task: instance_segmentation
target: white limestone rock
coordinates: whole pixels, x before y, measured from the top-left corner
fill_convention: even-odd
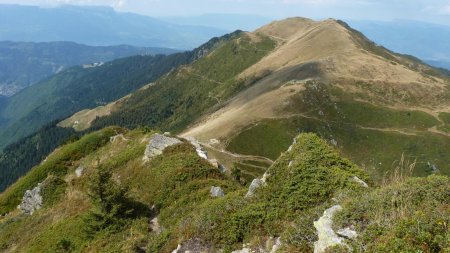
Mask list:
[[[160,134],[154,134],[150,139],[149,143],[146,148],[143,160],[146,162],[150,160],[154,157],[163,153],[164,149],[170,146],[182,143],[179,139],[165,136]]]

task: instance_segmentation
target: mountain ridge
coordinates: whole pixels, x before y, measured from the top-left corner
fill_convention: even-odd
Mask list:
[[[0,36],[0,40],[31,41],[39,42],[52,41],[71,41],[91,45],[100,45],[104,46],[122,44],[128,44],[145,47],[162,47],[182,49],[191,49],[197,47],[211,38],[225,34],[227,31],[209,27],[187,26],[172,24],[153,18],[136,14],[115,12],[111,7],[84,7],[69,5],[56,6],[45,8],[35,6],[3,5],[0,9],[0,27],[3,31]],[[28,17],[24,19],[18,17]]]

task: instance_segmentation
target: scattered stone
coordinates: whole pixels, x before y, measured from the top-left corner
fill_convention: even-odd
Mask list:
[[[218,187],[212,186],[210,190],[211,196],[214,197],[223,197],[224,195],[224,191],[220,188],[222,187]]]
[[[162,135],[166,136],[170,136],[172,134],[169,132],[164,132],[164,134]]]
[[[78,178],[82,176],[84,169],[84,167],[83,166],[79,166],[75,171],[75,173]]]
[[[344,237],[348,239],[354,240],[352,239],[354,239],[358,236],[356,231],[352,230],[351,228],[347,227],[348,228],[341,229],[336,232],[339,236]]]
[[[351,180],[361,185],[362,186],[367,188],[368,186],[369,188],[368,184],[356,176],[353,176]]]
[[[293,161],[289,161],[288,167],[291,167],[293,163]]]
[[[331,139],[330,143],[335,146],[337,147],[338,145],[337,141],[335,139]]]
[[[24,214],[31,215],[37,210],[41,208],[43,200],[41,194],[40,196],[41,187],[42,183],[39,183],[36,187],[31,190],[27,190],[24,195],[21,203],[18,207]]]
[[[330,208],[325,210],[323,216],[313,223],[317,231],[319,240],[314,243],[314,253],[323,253],[329,247],[337,245],[346,245],[343,238],[339,237],[332,229],[333,222],[332,218],[336,212],[342,210],[342,207],[339,205],[335,205]]]
[[[432,170],[432,173],[438,173],[439,171],[439,170],[435,164],[431,164],[430,162],[427,163],[428,167]]]
[[[157,234],[160,234],[162,231],[162,229],[159,223],[159,221],[158,217],[153,218],[150,222],[150,226],[151,230]]]
[[[182,143],[179,139],[175,138],[168,137],[160,134],[154,134],[150,139],[149,143],[146,148],[143,160],[146,162],[153,158],[154,157],[161,154],[164,150],[166,148],[170,146]]]
[[[228,170],[224,165],[220,164],[219,165],[219,169],[221,173],[226,173]]]
[[[245,198],[251,197],[255,194],[256,190],[266,183],[261,179],[255,178],[257,179],[254,179],[249,187],[249,189],[245,196]]]

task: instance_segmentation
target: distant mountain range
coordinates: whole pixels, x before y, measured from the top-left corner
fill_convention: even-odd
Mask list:
[[[41,43],[0,41],[0,95],[10,96],[22,89],[38,82],[69,67],[85,64],[87,68],[92,63],[98,64],[116,59],[134,55],[143,55],[170,54],[178,51],[172,49],[135,47],[126,45],[114,46],[90,46],[79,44],[72,42],[49,42]]]
[[[440,25],[410,20],[398,20],[386,22],[380,21],[362,21],[348,20],[348,23],[354,28],[365,34],[368,38],[389,49],[401,53],[415,56],[432,65],[438,67],[450,69],[450,26]]]
[[[184,25],[188,25],[199,26],[206,25],[217,28],[225,30],[232,31],[239,30],[252,31],[260,27],[269,23],[275,19],[272,18],[258,15],[244,14],[228,14],[218,13],[212,14],[206,14],[195,16],[188,16],[162,17],[161,19],[165,21],[177,24]]]
[[[7,5],[0,5],[0,40],[44,42],[53,41],[71,41],[91,45],[110,45],[127,44],[136,46],[190,49],[198,46],[213,37],[227,32],[221,29],[201,26],[177,25],[146,16],[128,13],[120,13],[109,7],[85,7],[65,5],[52,8],[45,8],[33,6]]]

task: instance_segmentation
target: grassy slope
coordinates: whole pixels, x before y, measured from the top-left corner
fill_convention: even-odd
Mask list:
[[[155,85],[144,90],[134,93],[131,98],[124,102],[121,108],[111,115],[100,119],[93,123],[96,127],[116,124],[128,127],[135,127],[139,125],[145,125],[178,131],[182,129],[199,117],[203,113],[219,102],[225,100],[237,92],[245,88],[250,80],[237,80],[236,76],[244,70],[257,62],[275,47],[275,42],[266,37],[260,37],[255,41],[244,33],[236,33],[231,37],[222,41],[212,53],[188,66],[179,68],[157,81]]]
[[[109,128],[104,129],[104,130],[87,135],[77,142],[67,145],[56,151],[43,162],[39,165],[33,168],[26,176],[21,178],[0,195],[0,213],[6,213],[12,211],[20,202],[25,191],[34,188],[39,183],[45,180],[49,174],[54,174],[60,176],[65,175],[70,168],[72,168],[74,162],[94,151],[108,142],[110,137],[116,134],[121,129]]]
[[[424,176],[431,172],[428,162],[437,166],[442,173],[450,175],[450,155],[445,151],[450,144],[450,137],[425,131],[431,127],[440,125],[439,121],[431,115],[417,111],[402,111],[355,101],[350,98],[339,90],[331,90],[325,86],[310,84],[305,92],[297,97],[287,109],[300,114],[287,119],[276,119],[263,121],[246,129],[233,138],[228,147],[231,152],[264,156],[274,159],[290,145],[292,138],[300,132],[315,132],[330,142],[335,141],[342,152],[374,176],[379,179],[392,168],[392,164],[404,154],[410,160],[418,159],[414,174]],[[274,138],[265,138],[272,135]]]
[[[382,188],[366,192],[351,198],[344,202],[344,209],[335,218],[337,228],[353,225],[360,236],[351,244],[356,252],[393,252],[397,251],[408,252],[448,252],[450,248],[450,235],[448,225],[450,221],[450,201],[448,197],[450,193],[450,181],[448,177],[438,176],[430,176],[425,178],[402,179]]]
[[[312,250],[313,243],[317,238],[312,224],[332,202],[333,197],[343,200],[346,208],[353,210],[352,202],[353,196],[369,196],[368,201],[372,204],[370,196],[379,192],[365,189],[360,192],[360,186],[349,179],[355,175],[369,182],[366,174],[349,160],[341,158],[337,152],[314,134],[302,134],[297,138],[297,142],[289,152],[284,152],[268,170],[269,175],[266,187],[260,189],[253,198],[244,199],[247,187],[220,172],[196,154],[195,149],[188,143],[172,146],[144,165],[142,160],[147,138],[152,134],[141,129],[125,132],[123,137],[74,158],[65,174],[52,175],[45,181],[54,188],[56,193],[44,195],[44,208],[29,216],[24,216],[13,213],[0,220],[0,249],[7,251],[12,248],[21,252],[55,252],[134,252],[145,248],[149,252],[172,252],[178,244],[191,238],[197,238],[214,252],[223,249],[227,252],[240,248],[244,241],[255,247],[263,246],[269,236],[282,236],[283,244],[282,252],[307,252]],[[93,207],[86,194],[99,165],[111,171],[115,182],[129,187],[128,197],[148,207],[153,207],[152,211],[133,218],[128,218],[119,230],[104,229],[92,234],[86,231],[87,220]],[[95,133],[77,142],[64,147],[53,155],[55,160],[65,150],[82,145],[100,133]],[[211,186],[221,186],[226,195],[222,198],[211,198],[209,192]],[[158,234],[151,230],[148,224],[156,215],[164,231]],[[83,165],[85,169],[81,178],[75,177],[74,170],[77,165]],[[448,179],[440,179],[441,191],[445,192],[449,185]],[[429,183],[428,179],[418,182],[423,187],[435,187],[435,183]],[[32,171],[21,180],[30,181],[36,173]],[[437,196],[429,195],[436,201],[441,201]],[[422,197],[414,207],[421,206]],[[403,229],[413,229],[407,223]],[[443,232],[439,230],[434,235],[441,236]],[[396,227],[403,224],[392,222]],[[347,219],[353,223],[353,216]],[[52,201],[46,204],[45,199]],[[392,235],[385,233],[386,238]],[[57,179],[63,179],[67,184]],[[376,219],[371,217],[369,222]]]

